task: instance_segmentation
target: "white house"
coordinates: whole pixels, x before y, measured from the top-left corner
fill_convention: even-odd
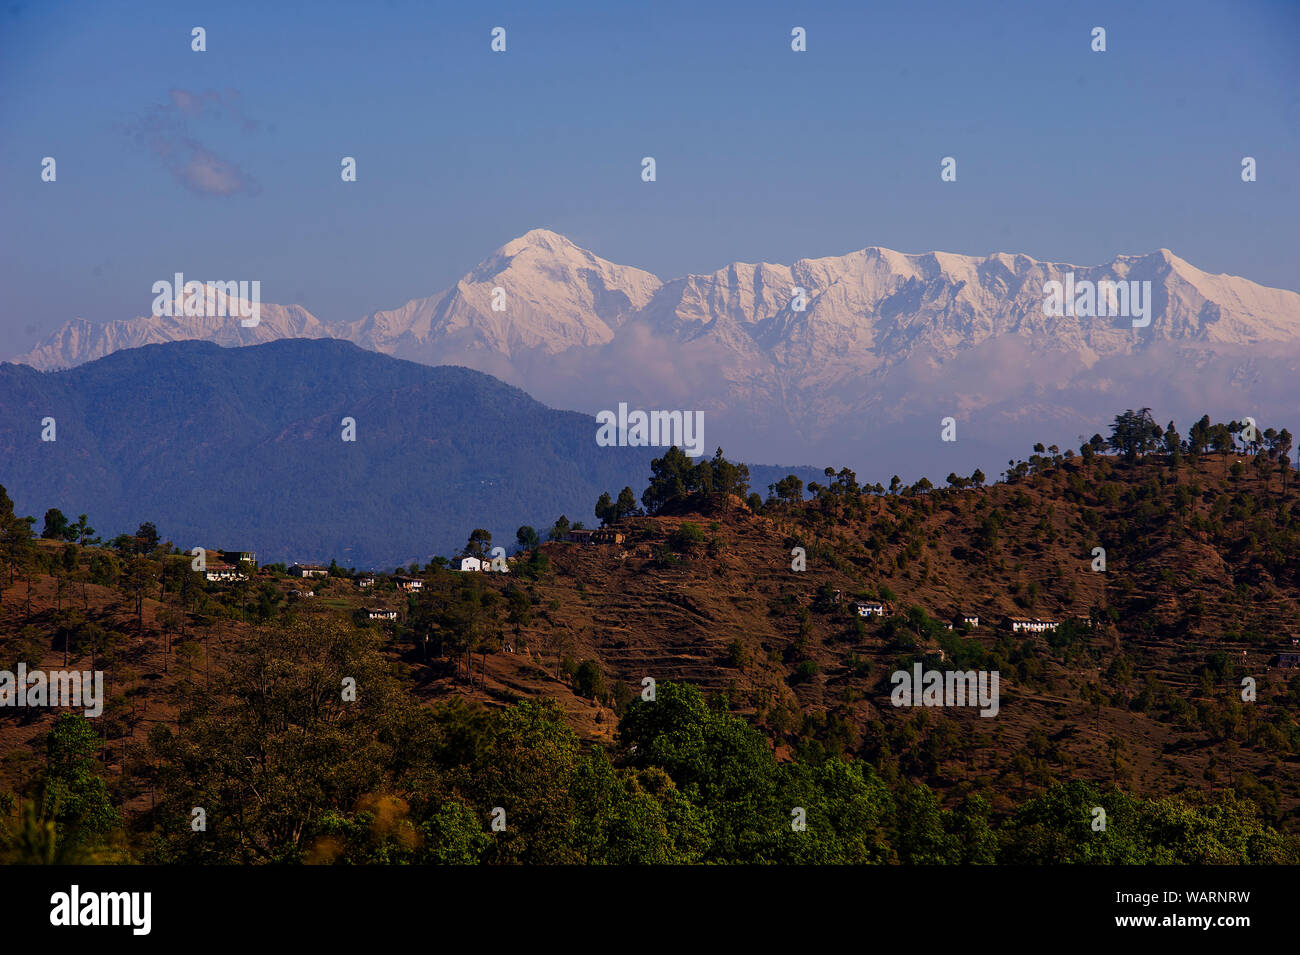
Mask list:
[[[373,588],[376,582],[375,577],[373,576],[368,575],[357,578],[356,583],[356,587],[363,589]]]
[[[289,597],[302,598],[310,598],[315,596],[314,591],[308,590],[295,589],[287,592]]]
[[[960,617],[962,624],[974,628],[979,628],[979,619],[978,615],[970,614],[964,614]]]
[[[858,602],[856,605],[857,612],[860,617],[865,617],[876,616],[883,617],[885,614],[885,607],[881,602],[869,601],[867,602]]]
[[[459,570],[463,571],[483,571],[483,561],[476,557],[470,557],[461,558]]]
[[[393,579],[399,589],[406,591],[417,591],[422,589],[423,585],[423,581],[419,578],[404,576],[395,576]]]
[[[397,611],[393,610],[372,608],[367,610],[368,619],[373,620],[384,620],[395,621],[398,617]]]
[[[1054,630],[1058,627],[1058,622],[1038,619],[1020,618],[1010,618],[1010,627],[1013,633],[1023,632],[1040,633]]]
[[[204,574],[206,580],[211,582],[222,581],[231,581],[247,579],[246,575],[242,574],[234,565],[224,563],[207,564]]]
[[[319,565],[303,565],[295,564],[288,568],[288,574],[302,578],[323,578],[328,576],[328,569]]]

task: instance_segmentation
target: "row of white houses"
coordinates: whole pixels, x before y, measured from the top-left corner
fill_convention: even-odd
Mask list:
[[[239,571],[235,566],[225,563],[207,564],[204,574],[205,579],[210,582],[226,582],[248,579],[247,575]]]
[[[1010,628],[1013,633],[1025,632],[1034,633],[1040,633],[1053,631],[1060,625],[1057,621],[1032,618],[1013,617],[1009,619]]]
[[[1007,618],[1007,627],[1014,633],[1041,633],[1053,631],[1060,625],[1058,621],[1047,619],[1016,617]],[[855,607],[858,617],[887,617],[888,610],[882,601],[856,601]],[[979,614],[962,612],[955,619],[960,625],[976,629],[980,626]],[[949,624],[948,628],[953,629],[954,624]]]

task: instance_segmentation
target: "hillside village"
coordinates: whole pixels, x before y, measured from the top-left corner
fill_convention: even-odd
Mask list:
[[[359,591],[415,593],[423,589],[424,579],[402,573],[387,574],[364,571],[347,571],[315,564],[295,564],[285,567],[258,568],[255,552],[194,548],[195,559],[202,553],[203,579],[209,583],[246,582],[250,580],[279,581],[286,577],[304,579],[332,578],[349,580]],[[596,529],[571,529],[555,534],[550,543],[586,545],[624,545],[629,532],[612,527]],[[492,559],[466,554],[444,561],[440,566],[454,572],[508,572],[521,558],[518,554],[507,557],[503,553],[494,567]],[[1060,621],[1006,615],[1001,621],[1000,628],[1009,633],[1040,633],[1056,630]],[[883,619],[893,613],[885,603],[877,600],[857,600],[851,605],[859,617]],[[947,629],[977,630],[980,626],[979,613],[959,612],[952,613]],[[368,607],[369,619],[397,620],[399,611]],[[316,596],[314,590],[293,587],[283,591],[287,598],[302,599]],[[625,549],[618,552],[617,559],[625,560],[633,553]],[[834,603],[842,601],[843,591],[835,590]],[[643,547],[638,553],[643,557],[647,553]]]
[[[977,793],[1003,816],[1048,787],[1083,777],[1149,796],[1230,791],[1256,804],[1265,823],[1300,831],[1300,679],[1300,499],[1284,439],[1273,431],[1247,453],[1202,421],[1188,439],[1126,447],[1123,429],[1076,452],[1040,447],[995,483],[949,475],[948,488],[859,486],[851,472],[826,469],[826,483],[774,483],[765,499],[747,488],[742,465],[670,453],[658,461],[639,505],[629,492],[600,498],[595,529],[561,516],[546,532],[522,526],[509,554],[481,528],[470,533],[464,552],[381,573],[312,563],[259,565],[252,550],[172,546],[150,524],[105,544],[56,513],[46,516],[46,532],[24,551],[16,516],[5,525],[0,619],[4,664],[95,666],[106,670],[111,698],[98,724],[100,759],[124,808],[145,815],[158,798],[142,761],[160,727],[182,733],[187,707],[219,686],[228,666],[273,627],[328,628],[340,619],[371,633],[413,698],[424,707],[455,700],[503,712],[522,699],[552,700],[583,745],[619,750],[619,723],[647,685],[690,684],[764,734],[777,761],[863,760],[890,779],[922,781],[950,807]],[[889,674],[918,660],[936,668],[1000,672],[1003,702],[996,720],[970,710],[912,711],[889,705]],[[37,771],[37,753],[54,714],[0,712],[0,790],[22,791]],[[1240,697],[1247,675],[1259,684],[1253,702]],[[1099,545],[1109,564],[1095,570]]]

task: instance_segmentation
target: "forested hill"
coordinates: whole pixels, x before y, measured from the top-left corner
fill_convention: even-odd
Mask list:
[[[70,370],[43,374],[21,365],[0,364],[0,477],[20,512],[39,516],[51,507],[90,515],[106,539],[150,521],[180,547],[198,545],[255,551],[263,562],[337,559],[346,565],[388,567],[455,551],[473,526],[484,526],[501,539],[511,539],[519,525],[552,520],[563,512],[590,521],[591,504],[602,489],[640,483],[654,449],[597,447],[592,417],[550,409],[488,375],[458,367],[429,367],[367,351],[343,341],[298,339],[232,350],[192,340],[123,351]],[[343,441],[344,417],[355,420],[355,442]],[[46,418],[54,418],[54,441],[40,440]],[[757,468],[759,480],[776,471]]]

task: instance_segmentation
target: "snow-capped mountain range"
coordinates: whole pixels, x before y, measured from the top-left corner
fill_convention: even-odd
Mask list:
[[[1024,255],[905,254],[878,247],[786,265],[733,263],[711,274],[663,280],[648,272],[604,260],[556,233],[538,228],[502,246],[449,289],[348,323],[324,324],[300,306],[261,305],[260,324],[246,329],[237,318],[139,317],[106,323],[70,322],[18,361],[46,370],[77,365],[128,347],[196,338],[232,347],[285,338],[337,337],[383,353],[428,364],[464,364],[520,387],[548,404],[593,413],[625,401],[634,406],[705,410],[707,443],[750,458],[871,467],[891,447],[904,459],[880,465],[901,472],[967,464],[1008,448],[1020,454],[1028,437],[1065,444],[1100,429],[1123,407],[1151,406],[1162,419],[1210,413],[1296,428],[1300,423],[1300,294],[1200,270],[1165,249],[1090,266],[1042,262]],[[1150,325],[1135,329],[1131,318],[1044,314],[1045,283],[1068,281],[1073,285],[1103,281],[1150,282]],[[941,416],[958,420],[958,442],[939,442]]]

